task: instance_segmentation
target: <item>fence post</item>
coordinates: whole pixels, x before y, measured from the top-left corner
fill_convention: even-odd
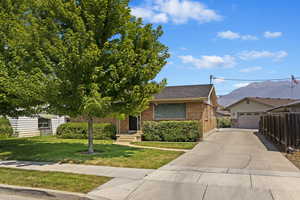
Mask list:
[[[288,114],[284,114],[284,128],[285,126],[284,133],[284,150],[286,153],[289,143],[288,139],[288,135],[289,125],[288,127],[289,123],[289,116]]]
[[[296,123],[295,132],[296,144],[296,148],[300,148],[300,114],[296,114],[296,118],[295,123]]]

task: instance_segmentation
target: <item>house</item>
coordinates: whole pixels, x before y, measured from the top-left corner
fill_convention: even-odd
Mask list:
[[[260,115],[273,108],[275,108],[282,105],[292,103],[298,100],[293,99],[273,98],[272,98],[250,97],[246,97],[226,107],[227,110],[230,110],[232,121],[232,127],[237,128],[246,128],[255,129],[259,128],[259,123]]]
[[[216,113],[217,118],[230,118],[231,116],[230,112],[225,110],[217,110]]]
[[[274,108],[267,110],[267,112],[275,113],[280,112],[297,113],[295,112],[300,113],[300,100],[290,103],[278,106]]]
[[[26,117],[8,118],[11,125],[12,126],[14,135],[18,137],[28,137],[46,135],[55,135],[57,130],[58,126],[64,123],[66,123],[66,117],[62,116],[53,115],[47,114],[40,114],[34,117]]]
[[[117,120],[113,118],[95,119],[95,123],[114,123],[118,129],[118,134],[121,138],[123,134],[127,134],[123,137],[129,138],[128,134],[132,134],[132,140],[138,139],[133,137],[140,137],[142,133],[142,122],[145,121],[186,120],[196,120],[202,123],[203,134],[217,127],[216,126],[216,117],[217,99],[214,86],[210,84],[206,85],[195,85],[173,86],[166,87],[159,93],[154,96],[153,100],[151,100],[148,108],[142,112],[141,112],[139,116],[130,116],[123,120]],[[75,119],[71,119],[71,121],[83,121],[82,117]]]

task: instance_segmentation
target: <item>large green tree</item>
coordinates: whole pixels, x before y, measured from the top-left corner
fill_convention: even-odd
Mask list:
[[[0,3],[0,115],[5,116],[11,116],[30,115],[36,113],[39,106],[45,103],[44,96],[48,80],[45,74],[49,73],[49,67],[45,58],[39,50],[39,41],[35,29],[37,27],[33,20],[32,16],[29,11],[29,1],[15,0],[1,0]]]
[[[73,116],[84,116],[88,119],[89,133],[89,153],[93,153],[93,117],[99,117],[133,115],[137,114],[147,107],[149,99],[165,85],[165,81],[157,83],[153,80],[165,64],[168,57],[167,48],[158,40],[163,33],[161,27],[154,28],[151,24],[143,24],[141,19],[137,19],[131,15],[127,0],[37,0],[32,3],[32,13],[39,27],[38,34],[41,42],[38,48],[42,51],[42,55],[46,57],[47,62],[51,60],[51,66],[53,70],[53,75],[48,90],[49,109],[53,110],[58,113]]]

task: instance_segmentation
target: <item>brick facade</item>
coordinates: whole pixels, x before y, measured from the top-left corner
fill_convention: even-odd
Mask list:
[[[202,125],[202,132],[205,133],[217,127],[216,115],[217,97],[214,88],[213,88],[208,96],[208,99],[205,100],[198,100],[192,99],[194,100],[185,100],[179,101],[176,99],[168,101],[164,101],[164,103],[186,103],[186,119],[180,119],[183,120],[195,120],[199,121]],[[120,133],[129,133],[129,119],[128,117],[124,120],[119,121],[113,118],[107,118],[103,119],[97,118],[95,120],[96,123],[111,123],[116,125],[116,127],[119,127]],[[141,122],[146,121],[159,121],[154,119],[154,115],[155,105],[161,103],[161,101],[153,101],[146,110],[142,112],[140,116],[141,118]],[[82,118],[77,118],[70,120],[76,122],[85,120]],[[208,100],[209,103],[206,103],[206,100]]]
[[[181,119],[184,120],[198,120],[202,125],[202,132],[205,133],[215,128],[216,128],[216,111],[214,107],[213,106],[203,102],[180,102],[186,104],[186,119]],[[118,127],[120,127],[120,133],[128,133],[129,131],[129,121],[128,117],[124,120],[120,120],[120,122],[117,120],[113,118],[95,118],[94,121],[96,123],[110,123],[114,124]],[[150,103],[149,107],[144,111],[141,114],[141,121],[160,121],[154,119],[154,113],[155,105],[154,103]],[[71,121],[76,122],[80,122],[85,121],[85,119],[81,117],[75,119],[71,119]]]

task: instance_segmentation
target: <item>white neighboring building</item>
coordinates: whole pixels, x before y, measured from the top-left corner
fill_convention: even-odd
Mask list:
[[[11,125],[13,129],[14,135],[18,137],[30,137],[35,136],[52,135],[56,135],[56,131],[59,125],[63,124],[67,122],[67,118],[64,116],[53,115],[47,114],[39,114],[38,116],[34,117],[28,117],[8,118]]]

